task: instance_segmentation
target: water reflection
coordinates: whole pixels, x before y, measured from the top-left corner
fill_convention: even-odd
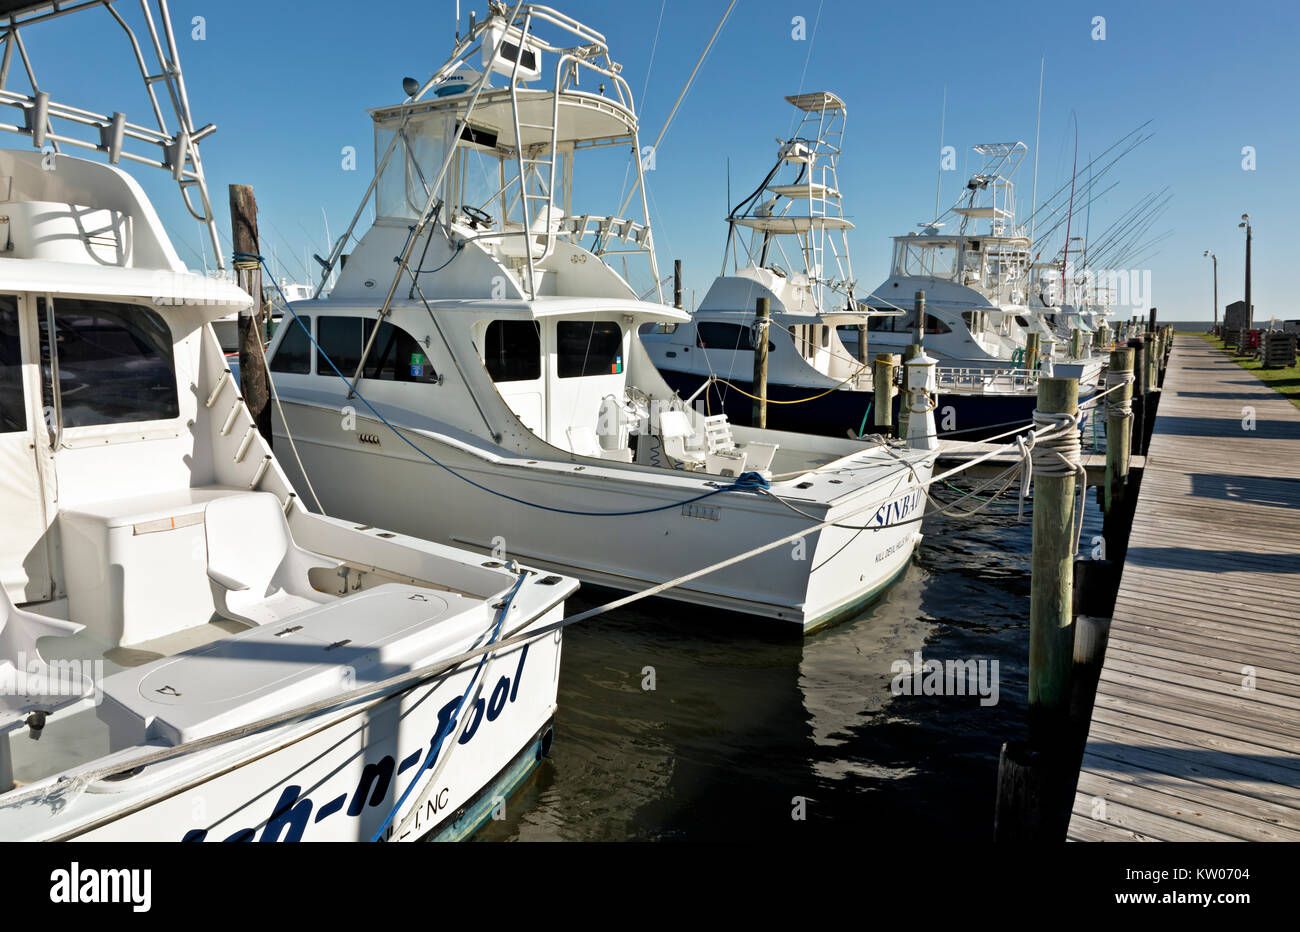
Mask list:
[[[509,805],[508,818],[479,832],[482,840],[804,840],[936,832],[986,841],[990,834],[998,749],[1003,740],[1023,734],[1026,709],[1030,524],[1017,521],[1015,506],[999,503],[978,519],[932,518],[912,566],[880,601],[856,618],[800,641],[770,630],[720,621],[706,611],[664,602],[644,603],[567,632],[553,755]],[[918,650],[926,659],[998,661],[999,702],[983,707],[978,696],[894,696],[892,662],[912,659]],[[1090,506],[1084,529],[1084,547],[1100,529],[1100,515]],[[599,593],[581,593],[569,603],[575,611],[603,601]],[[804,799],[805,819],[793,819],[798,797]],[[642,689],[652,667],[655,689]]]

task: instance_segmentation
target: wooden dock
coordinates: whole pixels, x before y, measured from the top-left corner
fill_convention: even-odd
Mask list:
[[[1198,337],[1178,336],[1167,374],[1145,468],[1067,837],[1079,841],[1300,840],[1300,410]]]

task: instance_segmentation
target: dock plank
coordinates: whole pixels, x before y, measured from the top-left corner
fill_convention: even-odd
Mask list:
[[[1300,535],[1300,410],[1198,337],[1178,336],[1166,375],[1142,481],[1068,834],[1072,841],[1300,840]],[[1255,689],[1243,689],[1244,667],[1255,669]],[[1103,799],[1105,819],[1093,818]]]

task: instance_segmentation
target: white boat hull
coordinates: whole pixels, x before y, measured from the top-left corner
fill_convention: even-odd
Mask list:
[[[833,518],[856,529],[827,528],[666,591],[663,597],[793,623],[806,631],[835,620],[870,600],[906,565],[918,539],[924,498],[916,482],[929,476],[928,464],[913,472],[900,465],[871,465],[876,475],[891,468],[893,478],[873,482],[830,502],[802,499],[798,488],[779,490],[804,516],[770,497],[742,491],[726,492],[686,505],[678,504],[726,483],[716,477],[669,474],[670,481],[632,471],[475,455],[425,434],[419,437],[422,447],[441,463],[497,494],[475,487],[415,453],[387,429],[368,419],[357,429],[383,441],[364,446],[335,428],[336,411],[286,402],[299,455],[325,511],[366,523],[547,568],[619,590],[636,591],[671,580]],[[812,476],[823,491],[831,481],[853,490],[853,464],[840,473],[820,472]],[[564,514],[520,502],[590,513],[615,514],[672,506],[666,509],[622,518]],[[295,481],[296,461],[285,457]],[[894,526],[856,530],[871,523]]]
[[[450,675],[359,712],[323,714],[297,724],[151,766],[125,779],[94,781],[83,791],[62,784],[45,798],[0,811],[0,838],[11,840],[78,839],[104,841],[369,841],[414,779],[419,781],[384,833],[384,840],[410,841],[428,837],[465,838],[486,819],[504,814],[508,796],[549,748],[549,726],[556,709],[561,637],[556,631],[491,656],[481,675],[481,695],[442,747],[432,771],[421,769],[434,739],[466,689],[478,661],[470,660]],[[562,602],[533,623],[535,627],[562,617]],[[411,812],[409,823],[400,834],[395,830]]]

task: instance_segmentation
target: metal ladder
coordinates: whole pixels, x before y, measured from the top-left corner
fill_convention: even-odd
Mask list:
[[[525,49],[533,14],[530,8],[520,29],[514,66],[509,83],[515,134],[515,151],[519,183],[527,268],[527,293],[532,300],[537,298],[537,263],[548,258],[553,249],[554,234],[550,230],[553,211],[557,154],[558,116],[558,78],[555,96],[552,103],[552,121],[548,124],[529,123],[520,121],[520,111],[518,70]],[[529,150],[539,155],[549,150],[549,158],[526,157],[522,133],[524,128],[546,130],[550,137],[549,148],[538,152],[536,146]],[[541,214],[545,217],[545,244],[542,255],[536,259],[533,254],[533,223],[535,215],[531,205],[536,201],[543,202]],[[530,193],[530,174],[533,180],[539,179],[544,167],[547,171],[546,193]]]

